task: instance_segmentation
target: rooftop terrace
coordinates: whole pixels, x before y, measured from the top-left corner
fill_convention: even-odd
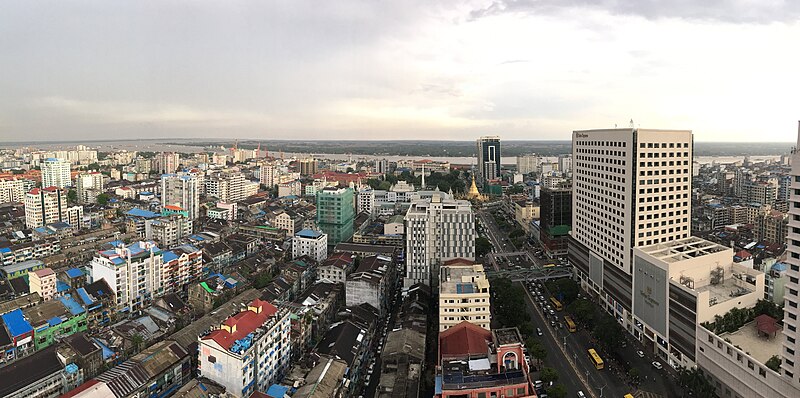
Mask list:
[[[719,337],[730,340],[730,343],[737,346],[755,359],[764,365],[772,356],[781,354],[783,336],[779,331],[778,336],[767,338],[758,334],[756,323],[757,322],[753,321],[746,324],[736,331],[732,333],[719,334]]]
[[[728,248],[713,242],[693,236],[669,242],[656,244],[648,246],[641,247],[641,250],[648,254],[661,260],[670,263],[676,262],[715,253],[722,251],[729,249]]]

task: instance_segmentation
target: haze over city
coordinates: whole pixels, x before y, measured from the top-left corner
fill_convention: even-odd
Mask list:
[[[41,141],[66,139],[146,138],[377,139],[416,139],[470,140],[481,134],[501,134],[505,140],[566,140],[573,129],[626,127],[631,119],[640,127],[693,129],[697,141],[794,141],[791,133],[797,102],[792,96],[800,90],[800,54],[795,50],[800,32],[798,3],[779,1],[680,1],[662,5],[653,2],[575,1],[252,2],[170,1],[148,2],[4,1],[0,26],[0,141]]]

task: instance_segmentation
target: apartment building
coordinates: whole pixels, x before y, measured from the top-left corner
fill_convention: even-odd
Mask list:
[[[327,258],[327,254],[328,238],[327,234],[321,232],[308,229],[303,229],[295,234],[292,239],[292,258],[295,259],[302,256],[308,256],[319,263],[323,261]]]
[[[483,265],[461,259],[446,260],[440,269],[439,278],[439,331],[442,332],[464,321],[469,322],[489,331],[491,322],[490,301],[490,285],[484,271]]]
[[[180,207],[188,212],[189,218],[194,219],[199,218],[200,198],[201,182],[198,174],[194,173],[180,173],[178,174],[164,174],[161,178],[161,197],[163,206],[171,205]]]
[[[56,158],[47,158],[41,165],[41,169],[42,187],[49,187],[54,186],[60,188],[64,188],[72,186],[70,167],[70,163]]]
[[[279,309],[268,302],[257,299],[247,304],[246,309],[222,322],[220,326],[206,335],[198,337],[198,352],[199,374],[225,387],[228,394],[237,397],[249,397],[255,391],[266,391],[270,385],[281,380],[290,365],[291,350],[290,335],[291,331],[290,314],[286,309]]]
[[[0,204],[12,202],[23,202],[25,197],[26,189],[26,182],[22,179],[12,178],[14,179],[6,179],[0,180]]]
[[[238,172],[215,172],[206,176],[204,183],[205,185],[205,196],[213,197],[223,202],[237,202],[242,200],[247,197],[245,190],[245,186],[247,181],[242,173]]]
[[[406,229],[406,265],[405,286],[409,287],[417,283],[423,283],[430,286],[434,281],[438,271],[438,267],[442,262],[450,259],[461,258],[472,261],[475,257],[475,218],[470,202],[462,200],[443,199],[442,194],[434,193],[430,198],[413,201],[405,215]]]
[[[163,252],[153,241],[139,241],[127,246],[120,245],[110,250],[102,250],[90,261],[92,281],[104,279],[116,296],[117,309],[122,310],[135,311],[146,307],[163,289],[162,271],[164,264],[164,257]]]
[[[24,203],[25,213],[25,220],[27,228],[35,228],[58,222],[63,222],[67,221],[67,198],[64,190],[54,186],[50,186],[46,188],[34,188],[26,194]]]
[[[97,196],[103,193],[104,185],[104,176],[98,172],[92,172],[90,173],[83,173],[76,176],[75,184],[78,202],[82,204],[92,203],[96,203]]]
[[[45,301],[53,299],[56,294],[56,274],[52,269],[48,268],[37,270],[28,273],[29,279],[29,289],[31,293],[38,293],[41,298]]]
[[[326,187],[317,193],[316,202],[316,222],[321,231],[328,235],[328,245],[335,245],[341,242],[346,242],[352,237],[354,228],[353,223],[355,216],[354,191],[349,188],[342,188]]]

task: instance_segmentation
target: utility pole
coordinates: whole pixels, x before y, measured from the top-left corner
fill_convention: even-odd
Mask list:
[[[600,398],[604,397],[603,396],[603,390],[606,386],[607,388],[607,384],[601,387],[599,387],[600,393]]]

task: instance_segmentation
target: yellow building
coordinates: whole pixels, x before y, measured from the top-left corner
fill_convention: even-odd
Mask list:
[[[444,262],[440,269],[439,300],[439,320],[440,332],[458,324],[463,321],[468,321],[489,331],[491,318],[490,309],[490,286],[485,274],[483,265],[464,259],[454,259]]]

